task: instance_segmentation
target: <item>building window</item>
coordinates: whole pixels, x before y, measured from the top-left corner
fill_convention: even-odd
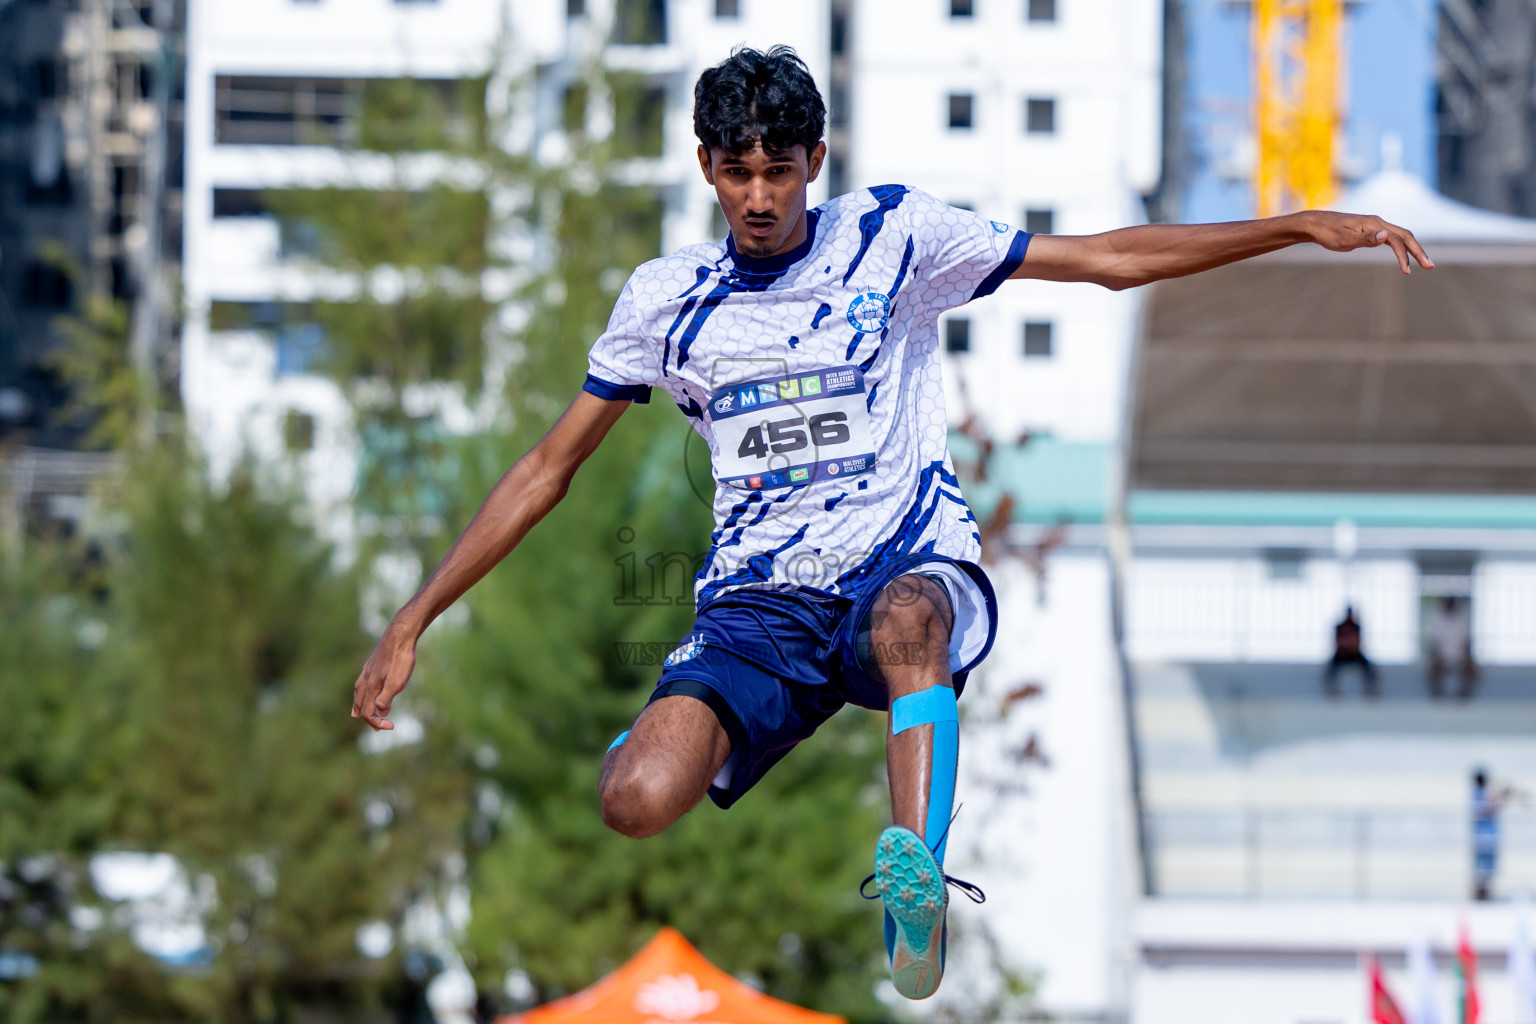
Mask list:
[[[1031,234],[1051,234],[1053,231],[1054,211],[1048,208],[1040,209],[1025,209],[1024,220],[1024,229]]]
[[[659,157],[663,155],[665,114],[667,103],[667,91],[665,81],[632,74],[616,73],[610,77],[614,116],[613,152],[618,158]]]
[[[950,353],[968,353],[970,349],[970,319],[962,317],[953,317],[946,321],[945,328],[945,350]]]
[[[1025,121],[1026,132],[1032,134],[1052,134],[1056,132],[1055,122],[1056,104],[1054,99],[1046,98],[1028,98],[1026,102]]]
[[[973,0],[950,0],[950,18],[969,18],[974,16],[974,5]]]
[[[948,128],[953,129],[969,129],[973,127],[973,96],[969,94],[950,94],[948,98]]]
[[[566,86],[562,94],[561,113],[562,127],[565,132],[572,135],[584,135],[587,119],[587,111],[589,96],[589,88],[585,82],[577,82]]]
[[[315,448],[316,421],[313,415],[297,411],[289,411],[285,416],[283,429],[285,446],[290,452],[299,453],[311,451]]]
[[[134,279],[125,257],[119,256],[112,258],[108,264],[109,291],[113,298],[131,301],[135,298]]]
[[[32,64],[28,77],[33,99],[45,100],[57,98],[63,91],[67,76],[67,65],[50,57],[37,60]]]
[[[214,219],[265,216],[271,214],[263,200],[263,192],[257,189],[235,188],[214,188],[212,206]]]
[[[1263,552],[1267,578],[1274,580],[1299,580],[1303,578],[1306,553],[1303,549],[1285,548],[1270,548]]]
[[[827,94],[828,113],[831,125],[835,128],[846,127],[848,120],[848,91],[846,81],[840,76],[832,79],[829,83]]]
[[[1023,332],[1023,353],[1026,358],[1049,357],[1053,354],[1053,324],[1048,322],[1025,322]]]
[[[841,195],[848,191],[846,162],[840,153],[834,152],[828,154],[826,163],[828,178],[829,190],[833,196]]]
[[[585,0],[566,0],[566,12],[568,17],[576,17],[586,14],[586,9]]]
[[[1036,23],[1050,23],[1057,21],[1056,0],[1026,0],[1026,21]]]
[[[667,41],[666,0],[617,0],[614,11],[614,42],[623,45],[665,45]]]
[[[208,316],[208,329],[213,332],[256,330],[269,330],[282,323],[285,315],[284,307],[276,302],[251,302],[214,299],[210,304]]]
[[[277,360],[276,372],[280,375],[307,373],[320,362],[324,354],[324,330],[317,322],[298,322],[281,325],[275,332],[275,341]]]
[[[327,256],[330,250],[329,241],[325,228],[314,220],[284,217],[280,222],[279,237],[279,257],[285,259],[321,259]]]
[[[51,182],[38,182],[32,174],[26,176],[25,196],[26,202],[33,205],[66,205],[72,202],[74,197],[71,179],[66,165],[61,161],[56,165],[57,173]]]
[[[215,142],[222,144],[289,145],[339,145],[351,141],[358,113],[356,80],[328,78],[295,78],[242,76],[217,76],[215,100]]]
[[[847,13],[834,4],[830,18],[830,50],[832,55],[837,56],[843,55],[846,51],[847,43]]]
[[[974,212],[974,205],[970,202],[957,200],[947,204],[953,208],[970,212]]]
[[[475,86],[450,79],[363,79],[219,75],[215,81],[215,141],[220,144],[249,145],[278,145],[361,146],[365,148],[398,149],[402,140],[396,137],[398,124],[427,122],[438,126],[442,140],[408,139],[419,148],[432,148],[469,132],[475,105],[483,110],[483,95],[477,98],[464,91]]]
[[[720,19],[734,19],[740,17],[739,0],[715,0],[715,18]]]
[[[67,274],[57,266],[40,262],[30,262],[23,268],[21,296],[23,303],[30,308],[49,310],[61,310],[69,307],[72,297],[72,284]]]

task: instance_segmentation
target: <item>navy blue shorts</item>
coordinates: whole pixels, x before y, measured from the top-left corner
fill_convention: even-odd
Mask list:
[[[867,617],[884,586],[901,575],[915,572],[936,576],[949,595],[954,614],[949,667],[958,696],[970,671],[986,656],[996,635],[996,598],[984,572],[974,564],[928,553],[903,556],[869,577],[853,597],[841,597],[803,588],[745,589],[728,592],[700,609],[692,630],[668,659],[650,701],[667,696],[691,696],[710,706],[731,740],[731,756],[708,792],[721,808],[730,807],[790,751],[846,703],[884,712],[888,704],[885,686],[867,672],[860,648],[867,648]],[[899,657],[901,652],[883,652],[886,657]]]

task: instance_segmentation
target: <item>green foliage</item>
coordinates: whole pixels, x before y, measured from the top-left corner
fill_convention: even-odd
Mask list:
[[[364,82],[357,144],[359,149],[393,153],[447,152],[462,151],[477,153],[489,145],[485,76],[463,80],[373,79]]]
[[[105,949],[88,956],[73,948],[70,913],[87,881],[86,860],[109,834],[113,817],[112,774],[96,745],[113,731],[112,716],[97,678],[89,672],[94,658],[81,644],[81,635],[93,636],[101,625],[79,593],[58,593],[55,581],[68,578],[68,567],[39,556],[0,580],[0,610],[7,627],[0,631],[0,699],[7,705],[5,739],[0,745],[0,951],[37,958],[41,976],[25,986],[0,985],[0,1015],[12,1020],[46,1005],[45,987],[73,988],[91,984],[91,971],[110,956]]]
[[[81,312],[58,318],[57,325],[67,343],[54,358],[62,377],[72,382],[71,398],[63,413],[69,419],[91,423],[85,439],[89,446],[110,449],[130,443],[138,425],[137,418],[146,400],[143,382],[128,362],[129,317],[125,305],[107,295],[92,292],[83,297]]]
[[[249,473],[238,473],[217,492],[202,469],[169,446],[134,459],[115,496],[123,532],[88,573],[68,582],[57,567],[35,566],[3,588],[7,619],[26,626],[0,638],[0,699],[21,716],[20,743],[0,745],[0,856],[13,889],[0,906],[0,948],[27,950],[42,963],[35,978],[0,989],[6,1019],[165,1020],[266,1021],[301,1007],[327,1007],[352,1020],[406,984],[400,959],[370,964],[355,951],[355,929],[369,921],[397,922],[453,853],[466,802],[464,779],[431,743],[364,755],[337,681],[351,676],[370,646],[358,625],[358,573],[336,569],[335,553],[293,518],[293,502],[262,497]],[[112,849],[171,853],[197,889],[214,894],[202,920],[210,943],[206,965],[175,974],[129,945],[111,907],[91,890],[85,867],[90,854]],[[96,932],[73,926],[68,909],[85,906],[109,911]],[[23,887],[22,866],[41,857],[53,866]],[[364,810],[374,804],[389,807],[388,822]]]
[[[615,135],[613,141],[613,155],[619,158],[663,156],[664,147],[664,123],[667,97],[665,80],[630,73],[609,75],[614,105]]]
[[[352,188],[283,189],[264,192],[265,202],[280,219],[290,225],[301,224],[323,229],[316,256],[343,269],[370,270],[382,267],[406,267],[433,270],[446,269],[475,274],[490,265],[486,245],[489,224],[488,198],[484,192],[437,184],[426,188],[369,190]]]
[[[390,382],[478,381],[484,349],[483,328],[491,308],[482,297],[435,289],[421,291],[394,303],[357,302],[316,304],[316,316],[326,333],[330,351],[324,368],[342,380],[382,379]]]
[[[616,0],[614,8],[613,42],[623,45],[649,45],[664,44],[668,39],[667,6],[663,0]]]

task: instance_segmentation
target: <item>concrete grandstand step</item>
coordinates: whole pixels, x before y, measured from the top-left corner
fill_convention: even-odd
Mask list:
[[[1497,784],[1536,790],[1536,670],[1487,669],[1472,700],[1429,699],[1420,667],[1394,666],[1381,668],[1382,697],[1364,699],[1355,680],[1347,681],[1350,697],[1326,697],[1316,665],[1140,664],[1133,666],[1137,740],[1141,761],[1144,820],[1159,892],[1196,896],[1262,895],[1268,897],[1415,898],[1444,897],[1467,892],[1471,868],[1469,800],[1473,766],[1487,767]],[[1536,884],[1536,805],[1527,797],[1514,800],[1503,814],[1504,848],[1500,876],[1503,886]]]

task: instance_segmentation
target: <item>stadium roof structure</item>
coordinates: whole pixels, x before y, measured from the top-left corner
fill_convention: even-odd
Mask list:
[[[1338,254],[1307,244],[1204,274],[1156,284],[1149,300],[1133,378],[1128,485],[1134,490],[1466,494],[1536,493],[1536,221],[1491,213],[1448,200],[1403,171],[1388,171],[1366,181],[1340,201],[1339,208],[1378,215],[1415,231],[1437,266],[1403,277],[1387,250]]]
[[[805,1009],[760,993],[714,965],[673,928],[663,927],[634,957],[584,990],[514,1016],[503,1017],[498,1024],[848,1024],[839,1016]]]

